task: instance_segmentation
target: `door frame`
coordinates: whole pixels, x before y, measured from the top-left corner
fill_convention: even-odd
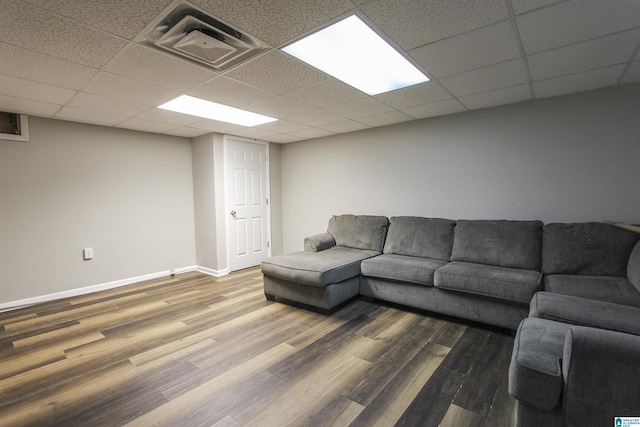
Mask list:
[[[223,135],[224,191],[225,211],[224,209],[225,222],[227,270],[230,274],[232,271],[231,238],[235,238],[231,228],[232,226],[230,213],[231,209],[230,191],[228,177],[229,167],[227,157],[229,150],[228,146],[230,140],[238,142],[260,145],[264,146],[266,155],[265,170],[265,177],[266,189],[265,193],[267,200],[267,216],[266,220],[267,224],[266,230],[267,236],[267,256],[271,257],[272,253],[271,248],[271,207],[270,184],[270,172],[269,149],[269,143],[265,141],[229,135]]]

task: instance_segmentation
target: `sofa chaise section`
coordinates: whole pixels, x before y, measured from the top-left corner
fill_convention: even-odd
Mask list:
[[[363,260],[376,256],[382,252],[388,226],[388,218],[381,216],[366,216],[343,215],[332,217],[329,221],[327,232],[305,239],[305,251],[272,257],[262,262],[261,267],[264,277],[264,295],[270,300],[280,299],[305,304],[326,312],[332,312],[341,304],[359,294],[360,265]]]

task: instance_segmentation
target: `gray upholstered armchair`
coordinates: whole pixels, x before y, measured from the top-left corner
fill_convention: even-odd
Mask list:
[[[516,410],[516,426],[584,426],[611,425],[615,416],[640,416],[640,388],[637,383],[640,378],[640,336],[620,332],[573,325],[545,319],[527,318],[521,324],[516,335],[509,375],[509,393],[517,399]]]

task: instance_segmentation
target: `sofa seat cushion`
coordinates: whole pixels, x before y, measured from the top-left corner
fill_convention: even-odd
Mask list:
[[[554,409],[559,402],[563,387],[562,367],[561,360],[563,356],[565,337],[571,325],[543,319],[527,318],[520,323],[516,334],[509,371],[509,381],[508,388],[509,394],[518,400],[536,408],[548,411]]]
[[[550,292],[606,302],[636,306],[640,306],[640,294],[627,278],[619,277],[559,274],[545,276],[544,283],[544,290]]]
[[[539,318],[577,325],[622,332],[636,335],[640,335],[640,308],[627,305],[618,304],[547,292],[538,292],[534,296],[530,304],[529,316]]]
[[[436,270],[434,277],[434,286],[441,289],[453,290],[513,301],[528,304],[535,293],[540,287],[542,274],[536,271],[462,262],[452,262]]]
[[[296,283],[315,286],[325,286],[345,280],[359,275],[362,260],[378,255],[378,252],[337,246],[330,249],[318,252],[300,252],[272,257],[262,262],[261,269],[264,274]]]
[[[384,254],[363,261],[361,267],[362,274],[366,276],[401,281],[430,286],[433,286],[433,279],[435,270],[447,263],[445,261],[426,258],[389,254]]]

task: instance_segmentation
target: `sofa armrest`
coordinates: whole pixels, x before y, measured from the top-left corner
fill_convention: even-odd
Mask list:
[[[565,341],[563,359],[563,380],[564,384],[563,403],[564,422],[568,425],[610,425],[615,416],[636,416],[640,414],[640,390],[637,386],[637,380],[640,376],[640,337],[624,333],[583,327],[573,327],[568,331]]]
[[[323,233],[307,237],[304,240],[304,250],[307,252],[317,252],[328,249],[336,245],[336,242],[333,236],[328,232]]]

